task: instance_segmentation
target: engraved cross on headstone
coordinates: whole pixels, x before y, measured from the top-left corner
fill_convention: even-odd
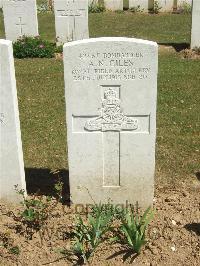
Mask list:
[[[15,24],[18,26],[19,26],[20,36],[23,36],[24,32],[23,31],[23,26],[27,24],[23,23],[22,22],[22,17],[19,17],[19,22]]]
[[[67,17],[69,19],[68,24],[68,36],[71,36],[71,40],[75,40],[76,38],[76,21],[77,17],[84,17],[85,15],[86,9],[82,8],[80,10],[79,5],[79,4],[76,0],[72,0],[74,1],[68,3],[68,6],[64,9],[58,9],[57,12],[58,16],[61,17],[65,18]],[[70,27],[70,22],[72,22],[71,25],[73,27]]]
[[[120,140],[121,134],[128,134],[132,132],[137,133],[144,133],[149,134],[149,121],[150,115],[125,115],[122,111],[121,107],[120,92],[120,86],[102,86],[102,103],[100,114],[99,116],[73,116],[73,133],[88,133],[93,132],[102,133],[103,153],[103,187],[115,187],[120,186]]]

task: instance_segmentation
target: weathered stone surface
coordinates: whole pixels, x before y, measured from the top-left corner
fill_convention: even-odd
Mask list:
[[[88,1],[86,0],[55,0],[54,3],[55,19],[56,33],[57,43],[58,45],[71,41],[84,39],[89,38],[88,25]]]
[[[193,0],[192,17],[192,22],[191,39],[191,48],[200,47],[200,1],[198,0]]]
[[[6,39],[13,41],[17,41],[16,40],[24,35],[27,36],[37,36],[38,34],[38,24],[37,17],[36,0],[3,0],[3,4],[4,23],[5,27]]]
[[[68,140],[68,151],[70,182],[70,187],[73,203],[81,203],[106,202],[110,199],[115,203],[123,203],[128,202],[134,204],[138,201],[141,206],[145,207],[152,203],[153,197],[155,153],[156,113],[157,75],[157,43],[137,39],[121,38],[100,38],[73,42],[65,44],[64,49],[65,82],[67,114]]]
[[[18,105],[17,96],[15,76],[14,63],[12,51],[12,45],[11,41],[0,40],[0,95],[1,93],[0,102],[0,199],[8,201],[14,202],[19,198],[14,190],[14,185],[19,185],[19,188],[25,189],[25,181],[24,168],[22,148],[20,128]]]
[[[106,9],[109,10],[115,11],[116,10],[123,10],[123,0],[104,0],[104,4]]]

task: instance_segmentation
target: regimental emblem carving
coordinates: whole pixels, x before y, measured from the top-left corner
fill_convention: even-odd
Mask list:
[[[121,109],[121,102],[119,98],[117,96],[117,92],[109,87],[104,93],[104,98],[102,101],[101,115],[99,117],[88,120],[85,124],[85,129],[89,131],[121,131],[125,130],[130,131],[138,129],[138,120],[124,115]]]

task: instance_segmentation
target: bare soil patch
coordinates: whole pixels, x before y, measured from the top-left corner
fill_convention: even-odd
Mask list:
[[[199,198],[200,186],[200,182],[198,176],[188,181],[173,185],[157,186],[155,191],[154,206],[157,210],[154,220],[150,225],[148,231],[148,243],[143,249],[141,254],[136,257],[132,254],[127,253],[124,246],[117,244],[112,245],[106,242],[100,246],[91,262],[91,265],[153,265],[185,265],[200,265],[200,202]],[[14,213],[16,216],[21,207],[12,205],[7,205],[1,202],[0,207],[0,265],[21,265],[25,266],[52,265],[71,265],[76,264],[75,256],[71,255],[62,255],[59,251],[64,249],[69,250],[72,243],[72,238],[71,233],[73,229],[73,224],[75,220],[74,209],[60,204],[57,205],[46,224],[46,228],[42,234],[38,232],[34,233],[31,239],[28,233],[24,231],[22,225],[14,220]],[[15,247],[19,248],[16,252]]]

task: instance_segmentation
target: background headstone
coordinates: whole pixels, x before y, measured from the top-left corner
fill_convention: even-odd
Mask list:
[[[70,184],[70,189],[73,203],[91,203],[107,202],[110,198],[115,203],[134,203],[139,202],[140,206],[145,207],[152,203],[154,182],[155,152],[156,118],[157,71],[157,43],[137,39],[121,38],[100,38],[73,42],[65,44],[64,49],[65,82],[67,114],[68,142],[68,153]]]
[[[14,202],[19,198],[14,190],[14,185],[19,185],[19,189],[25,189],[26,187],[25,183],[24,166],[22,148],[19,116],[17,95],[16,86],[14,64],[13,56],[12,45],[11,41],[0,40],[0,104],[0,199],[8,201]]]
[[[4,7],[3,6],[3,0],[0,0],[0,8]]]
[[[6,39],[13,41],[16,41],[18,38],[24,36],[22,35],[29,36],[38,36],[38,24],[37,15],[36,0],[4,0],[3,3],[3,7],[4,23],[5,27]]]
[[[200,47],[200,1],[198,0],[193,0],[192,15],[192,22],[191,39],[191,48]]]
[[[113,10],[111,11],[119,10],[123,10],[123,0],[104,0],[104,5],[107,10]]]
[[[57,44],[59,45],[69,41],[79,40],[89,38],[88,25],[88,1],[86,0],[54,0],[55,23],[56,29],[56,34]]]
[[[157,0],[158,4],[161,8],[159,11],[160,12],[172,12],[173,10],[175,0]],[[154,1],[155,3],[155,0]]]

